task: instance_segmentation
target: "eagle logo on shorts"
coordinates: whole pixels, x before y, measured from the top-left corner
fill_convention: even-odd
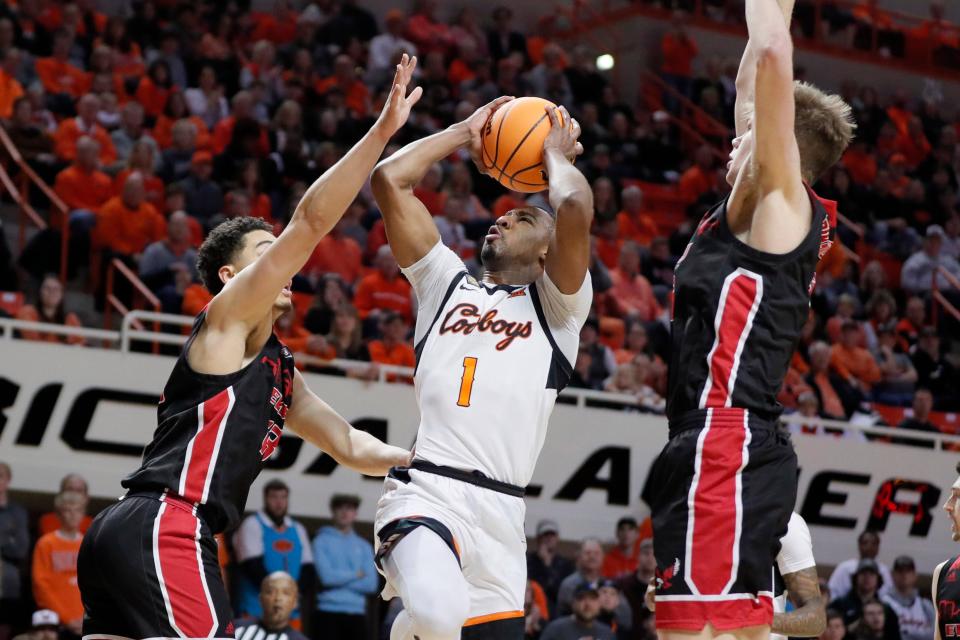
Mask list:
[[[656,570],[655,577],[657,590],[664,590],[672,588],[672,579],[679,573],[680,567],[680,562],[679,558],[676,558],[673,564],[665,570],[661,571],[658,567]]]

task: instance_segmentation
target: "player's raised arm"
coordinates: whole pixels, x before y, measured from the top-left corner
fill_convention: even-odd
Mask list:
[[[363,138],[332,167],[310,186],[298,205],[289,224],[258,260],[240,272],[225,274],[231,279],[210,305],[208,312],[208,323],[214,327],[224,322],[248,327],[257,323],[270,311],[275,299],[290,280],[302,267],[321,238],[334,226],[357,195],[393,134],[406,122],[411,109],[423,92],[419,86],[407,97],[407,87],[416,66],[416,58],[409,59],[405,54],[397,66],[393,86],[378,120]]]
[[[408,465],[412,456],[409,451],[383,443],[372,435],[355,428],[308,388],[300,372],[296,371],[294,376],[293,399],[284,425],[305,440],[332,456],[337,462],[362,473],[373,476],[384,476],[391,467]]]
[[[745,48],[741,61],[736,81],[735,122],[736,136],[742,136],[748,129],[753,113],[753,108],[755,97],[755,82],[757,74],[757,48],[755,39],[750,37]],[[790,26],[795,0],[777,0],[788,30]]]
[[[551,129],[544,142],[543,154],[549,185],[549,201],[556,214],[556,228],[547,254],[545,267],[547,274],[561,292],[565,294],[572,294],[579,291],[589,266],[590,256],[590,228],[593,216],[593,196],[589,183],[580,171],[574,166],[573,161],[583,150],[582,146],[577,140],[580,133],[580,126],[569,114],[564,106],[557,109],[547,109],[551,124]]]
[[[779,5],[773,0],[746,0],[746,14],[749,36],[756,50],[756,71],[753,127],[754,139],[754,162],[761,199],[773,192],[781,192],[790,202],[804,191],[801,178],[800,155],[794,131],[795,119],[795,104],[793,80],[793,45]]]
[[[383,217],[386,232],[390,246],[399,265],[404,268],[413,264],[425,255],[440,239],[439,233],[428,210],[412,191],[432,165],[461,148],[469,145],[473,151],[479,148],[481,130],[497,108],[513,98],[505,96],[499,98],[479,109],[467,119],[437,133],[407,145],[382,162],[375,168],[372,178],[373,191]]]

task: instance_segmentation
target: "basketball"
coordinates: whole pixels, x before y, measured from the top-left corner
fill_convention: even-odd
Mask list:
[[[508,102],[495,112],[483,131],[482,142],[482,161],[485,167],[490,170],[491,176],[507,188],[519,192],[532,193],[544,190],[548,185],[542,154],[543,142],[551,127],[545,107],[556,109],[556,105],[549,101],[538,97],[523,97]]]

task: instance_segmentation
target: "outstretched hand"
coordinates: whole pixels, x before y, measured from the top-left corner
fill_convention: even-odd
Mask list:
[[[511,96],[501,96],[478,109],[462,123],[467,127],[470,136],[469,149],[472,158],[479,171],[485,174],[489,173],[490,168],[486,166],[482,159],[482,142],[483,130],[497,109],[515,98]]]
[[[543,150],[545,154],[552,149],[557,150],[572,163],[583,151],[583,146],[578,140],[581,130],[579,123],[572,118],[564,106],[560,106],[556,108],[545,108],[551,123],[551,128],[544,141]]]
[[[387,137],[393,136],[406,122],[412,108],[422,96],[423,91],[422,87],[416,87],[407,97],[407,89],[417,65],[417,56],[411,57],[404,53],[401,60],[397,65],[392,87],[377,122],[382,128]]]

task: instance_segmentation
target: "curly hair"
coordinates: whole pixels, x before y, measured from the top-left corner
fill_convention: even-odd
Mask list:
[[[210,293],[215,295],[223,289],[224,283],[220,280],[219,273],[220,268],[234,260],[238,252],[243,249],[246,234],[256,230],[273,231],[272,226],[261,218],[257,217],[244,216],[226,220],[211,231],[199,249],[197,261],[197,269],[203,283]]]

